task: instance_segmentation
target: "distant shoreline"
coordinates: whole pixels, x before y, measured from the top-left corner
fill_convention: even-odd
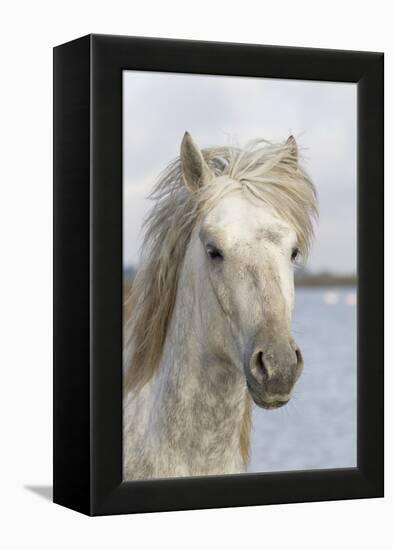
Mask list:
[[[298,287],[352,287],[357,285],[357,280],[356,276],[342,276],[326,274],[320,274],[312,275],[308,274],[310,275],[295,277],[295,286]]]
[[[353,287],[357,285],[357,279],[355,275],[337,275],[326,273],[315,274],[305,273],[295,274],[295,287]],[[136,270],[132,268],[126,268],[123,272],[123,283],[127,285],[131,284],[136,272]]]

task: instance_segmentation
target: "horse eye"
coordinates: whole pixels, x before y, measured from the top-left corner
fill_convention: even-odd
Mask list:
[[[299,250],[296,246],[292,251],[291,257],[291,261],[295,261],[299,253]]]
[[[215,246],[211,245],[207,245],[206,250],[207,253],[209,257],[210,258],[214,260],[222,260],[223,258],[222,254]]]

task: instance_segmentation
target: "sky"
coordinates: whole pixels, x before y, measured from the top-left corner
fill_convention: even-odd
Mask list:
[[[125,266],[137,266],[142,238],[142,222],[153,204],[147,197],[159,174],[172,159],[179,155],[180,143],[185,131],[190,132],[199,147],[235,144],[241,147],[256,137],[278,142],[284,140],[291,134],[295,136],[302,155],[302,164],[311,177],[318,192],[320,216],[315,228],[315,239],[306,266],[312,272],[326,271],[343,274],[356,273],[356,130],[357,84],[290,80],[128,71],[123,71],[123,175],[124,179],[123,220],[123,262]]]

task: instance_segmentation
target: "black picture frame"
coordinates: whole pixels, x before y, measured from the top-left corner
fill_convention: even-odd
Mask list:
[[[375,53],[98,35],[89,35],[54,48],[54,502],[89,515],[96,515],[379,497],[383,496],[384,464],[383,435],[384,428],[383,397],[383,113],[383,53]],[[245,76],[357,83],[358,91],[358,339],[357,401],[358,405],[357,464],[356,468],[217,476],[124,482],[122,478],[122,99],[122,71],[129,70]]]

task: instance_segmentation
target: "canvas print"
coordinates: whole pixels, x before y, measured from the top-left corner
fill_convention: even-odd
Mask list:
[[[125,480],[356,467],[356,84],[130,71],[123,71],[123,476]]]

